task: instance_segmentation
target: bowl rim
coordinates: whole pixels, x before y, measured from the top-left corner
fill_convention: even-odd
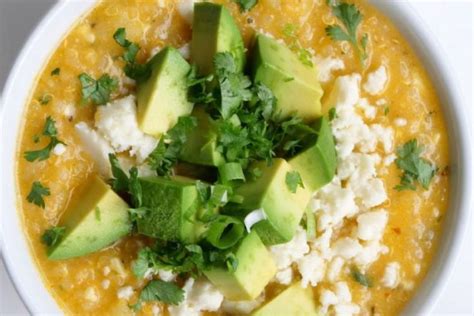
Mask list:
[[[27,239],[21,228],[20,212],[17,208],[15,168],[16,142],[18,137],[26,102],[30,95],[32,86],[41,70],[62,39],[70,30],[76,21],[97,2],[93,0],[77,1],[60,0],[50,10],[36,27],[28,39],[10,72],[3,94],[3,104],[16,104],[20,107],[7,110],[3,105],[0,116],[0,165],[5,166],[1,171],[0,190],[0,202],[3,209],[15,209],[17,212],[1,212],[0,243],[6,268],[20,297],[29,311],[34,314],[56,314],[62,312],[48,291],[30,250]],[[441,101],[448,101],[449,106],[442,106],[450,140],[450,152],[454,153],[451,158],[452,171],[449,208],[455,211],[446,218],[443,229],[447,236],[442,239],[429,271],[419,288],[404,310],[404,314],[429,314],[443,291],[459,256],[462,242],[469,224],[473,173],[471,162],[470,131],[465,110],[466,104],[456,83],[455,75],[443,49],[422,18],[407,0],[391,1],[369,0],[369,2],[387,16],[407,40],[428,72]],[[35,60],[41,60],[40,64],[28,59],[39,55]],[[47,45],[44,39],[46,33],[49,38]],[[44,290],[31,292],[31,288]],[[18,260],[25,264],[17,265]],[[27,78],[21,81],[16,78]]]

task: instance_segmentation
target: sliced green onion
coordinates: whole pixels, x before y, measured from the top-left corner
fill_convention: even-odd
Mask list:
[[[219,249],[227,249],[233,246],[243,237],[245,228],[243,223],[239,219],[229,216],[219,215],[210,225],[208,230],[206,239],[210,244]]]
[[[308,240],[316,237],[316,221],[315,216],[312,211],[310,207],[308,206],[305,211],[306,219],[306,231]]]
[[[251,212],[246,216],[244,220],[244,224],[248,233],[250,233],[252,226],[261,221],[267,219],[267,217],[263,208],[261,208]]]
[[[231,181],[237,180],[241,180],[245,181],[245,177],[241,166],[240,163],[233,162],[231,163],[227,163],[222,165],[218,167],[220,178],[223,183],[227,183]]]

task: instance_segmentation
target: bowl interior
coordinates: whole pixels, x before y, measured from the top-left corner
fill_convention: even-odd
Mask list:
[[[4,94],[4,104],[2,116],[0,143],[1,184],[1,207],[4,211],[1,215],[1,227],[3,256],[8,270],[20,294],[30,311],[35,314],[52,314],[61,312],[46,290],[41,277],[35,266],[21,227],[21,220],[16,209],[16,199],[15,158],[23,111],[31,89],[44,63],[74,22],[92,7],[94,0],[82,1],[60,1],[44,19],[31,36],[17,60],[9,77]],[[438,92],[447,124],[451,148],[451,169],[450,206],[444,224],[443,238],[428,275],[405,310],[405,314],[422,314],[429,313],[449,276],[460,248],[460,242],[468,224],[472,172],[467,120],[463,110],[463,101],[439,45],[426,28],[422,20],[406,2],[372,0],[371,2],[392,20],[412,46],[424,64]]]

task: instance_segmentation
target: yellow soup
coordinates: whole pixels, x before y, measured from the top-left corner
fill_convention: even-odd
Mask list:
[[[337,77],[355,73],[360,74],[361,96],[369,106],[358,106],[357,112],[367,125],[378,125],[392,130],[392,148],[386,151],[380,143],[371,154],[378,155],[377,175],[383,182],[387,198],[377,209],[384,209],[389,216],[381,242],[385,247],[363,273],[371,278],[371,287],[363,286],[354,277],[353,265],[346,262],[336,280],[322,278],[314,288],[314,299],[320,306],[324,291],[337,292],[336,282],[346,282],[352,295],[350,303],[356,305],[360,314],[394,315],[399,313],[415,292],[429,269],[440,238],[443,219],[448,203],[449,172],[448,136],[436,92],[420,61],[392,23],[366,1],[353,0],[363,15],[359,33],[368,35],[366,67],[362,66],[357,54],[348,42],[332,40],[325,32],[326,27],[338,22],[325,0],[261,0],[250,12],[242,12],[236,3],[230,1],[212,1],[223,3],[230,11],[241,30],[247,46],[256,32],[270,34],[292,46],[296,45],[316,56],[314,62],[327,77],[323,81],[325,112],[332,107],[325,102]],[[60,261],[48,260],[41,236],[46,229],[57,224],[79,186],[91,175],[97,173],[96,164],[85,150],[75,130],[75,125],[81,121],[93,125],[95,106],[81,104],[81,88],[78,75],[86,72],[96,79],[105,73],[119,78],[119,87],[111,98],[116,99],[135,92],[135,84],[123,74],[122,49],[112,37],[118,27],[126,27],[128,40],[140,44],[139,61],[144,62],[160,48],[169,45],[179,48],[191,41],[191,27],[178,11],[178,1],[164,0],[115,0],[99,2],[90,12],[80,19],[62,41],[39,75],[26,108],[17,156],[18,196],[25,231],[34,257],[46,286],[63,310],[68,314],[125,315],[134,313],[129,306],[134,304],[145,281],[134,277],[130,267],[138,251],[147,241],[139,237],[128,237],[101,251],[82,257]],[[401,170],[395,165],[396,148],[415,138],[423,145],[423,156],[439,168],[427,190],[418,185],[416,190],[397,191],[393,188],[400,183]],[[55,120],[59,139],[66,144],[64,153],[52,153],[51,157],[43,161],[30,162],[24,159],[24,152],[41,148],[48,144],[48,137],[41,137],[45,120],[49,115]],[[381,92],[372,94],[362,87],[382,64],[385,68],[388,80]],[[357,224],[356,216],[348,216],[341,225],[333,228],[331,242],[343,237],[353,237]],[[45,209],[26,201],[35,180],[49,188],[50,195],[44,197]],[[149,302],[144,304],[140,314],[167,313],[165,305]],[[273,282],[265,290],[265,300],[269,300],[286,287]],[[331,58],[344,66],[327,71],[328,65],[321,66],[323,58]],[[397,281],[391,287],[387,269],[394,262],[396,266]],[[131,295],[120,295],[129,285],[133,290]],[[330,313],[337,313],[336,305],[324,307]],[[292,267],[295,280],[299,279],[296,262]],[[56,68],[61,69],[58,75],[51,75]],[[223,308],[213,313],[226,314]]]

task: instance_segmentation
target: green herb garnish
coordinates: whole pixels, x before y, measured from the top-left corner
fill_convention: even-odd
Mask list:
[[[290,40],[289,47],[292,50],[297,53],[299,60],[305,65],[311,67],[313,66],[312,57],[313,57],[310,51],[302,47],[302,46],[297,36],[297,26],[293,24],[286,24],[283,28],[283,35]]]
[[[116,90],[118,86],[118,81],[116,77],[112,77],[107,74],[102,75],[98,80],[96,80],[86,73],[83,73],[78,76],[82,87],[81,91],[82,99],[82,104],[86,104],[91,103],[95,105],[103,105],[109,102],[112,93]]]
[[[58,67],[51,71],[51,76],[56,76],[60,75],[60,73],[61,69]]]
[[[27,201],[36,205],[44,209],[45,207],[44,197],[46,196],[50,196],[50,192],[49,188],[45,186],[38,181],[34,181],[36,182],[33,182],[31,190],[27,197]]]
[[[46,230],[41,237],[41,239],[42,243],[46,245],[48,247],[52,247],[56,245],[60,241],[63,236],[65,232],[65,227],[61,227],[55,226]]]
[[[132,309],[136,311],[140,310],[142,302],[159,301],[169,305],[177,305],[184,300],[184,291],[174,283],[170,282],[166,282],[161,280],[152,280],[143,288],[141,292],[137,304],[132,305]]]
[[[304,185],[301,177],[298,171],[292,171],[291,172],[287,172],[285,180],[287,187],[292,193],[296,193],[297,191],[298,186],[301,186],[299,187],[304,188]]]
[[[335,41],[346,41],[352,44],[352,45],[359,57],[361,64],[364,65],[367,58],[367,51],[366,51],[368,39],[368,35],[364,33],[358,41],[358,32],[357,30],[362,20],[363,16],[356,6],[353,4],[349,4],[345,2],[335,2],[337,3],[330,4],[333,15],[336,16],[342,25],[333,25],[327,26],[325,30],[327,35],[331,37]]]
[[[337,113],[336,108],[333,107],[329,109],[328,114],[329,121],[331,121],[335,119],[336,117],[337,119]]]
[[[259,0],[232,0],[240,6],[242,12],[243,11],[250,11],[256,4],[257,6],[258,1]]]
[[[52,96],[48,94],[45,94],[41,96],[38,101],[39,101],[40,105],[46,105],[52,100]]]
[[[413,139],[404,144],[403,146],[397,149],[397,158],[395,161],[398,168],[403,171],[401,178],[401,183],[394,188],[399,191],[406,190],[416,190],[416,181],[425,189],[428,189],[430,183],[437,171],[437,167],[431,162],[420,156],[423,151],[422,146],[418,146],[417,140]]]
[[[361,285],[369,288],[373,286],[373,282],[371,278],[368,276],[361,273],[359,269],[355,266],[352,266],[351,269],[351,275],[354,280]]]
[[[27,151],[24,153],[24,157],[27,161],[32,162],[37,160],[41,161],[45,160],[49,158],[52,151],[56,145],[61,144],[65,145],[65,143],[61,141],[57,138],[57,130],[55,124],[56,122],[48,115],[43,129],[42,136],[49,137],[50,141],[48,145],[43,148],[39,150],[31,151]]]

